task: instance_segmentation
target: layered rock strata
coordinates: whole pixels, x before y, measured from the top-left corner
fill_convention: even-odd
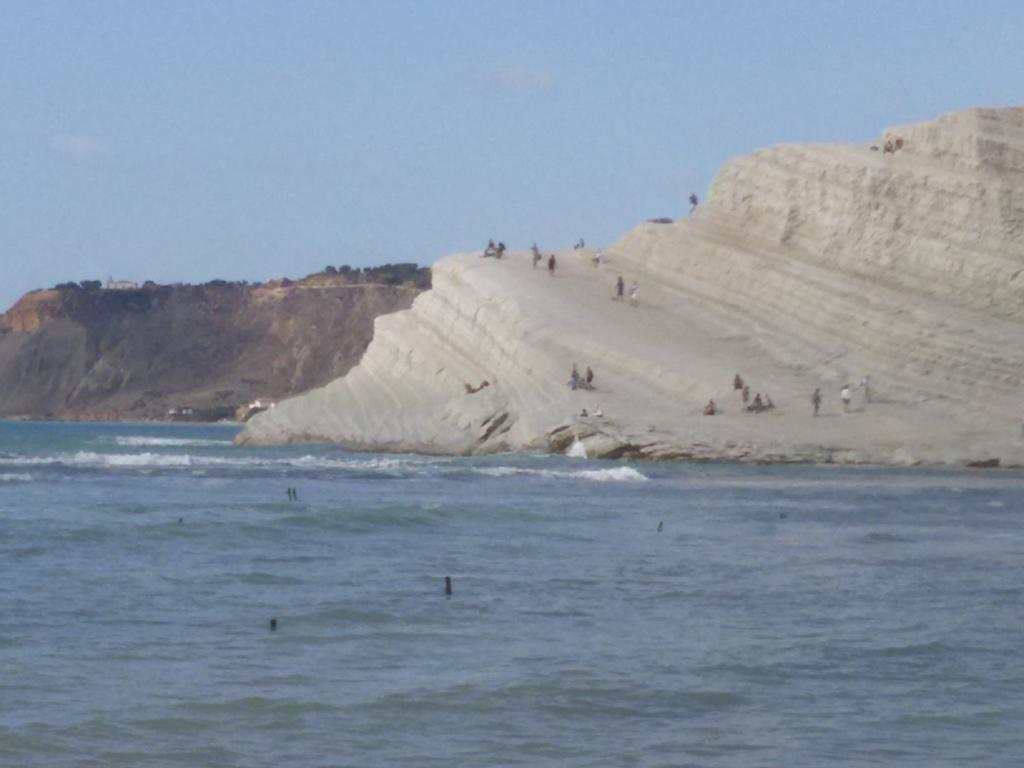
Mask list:
[[[521,252],[496,261],[473,254],[454,255],[434,265],[434,290],[419,297],[410,310],[377,319],[375,337],[360,364],[346,376],[255,418],[241,439],[248,442],[325,441],[364,450],[476,453],[510,450],[562,450],[578,438],[592,455],[713,460],[1024,464],[1024,108],[970,110],[886,132],[873,146],[777,146],[728,163],[712,183],[708,199],[688,220],[640,225],[604,253],[607,259],[595,266],[593,250],[560,253],[554,277]],[[736,372],[778,407],[759,415],[746,411],[731,383]],[[567,387],[572,363],[597,372],[593,391]],[[612,299],[616,277],[638,285],[637,307]],[[821,415],[814,418],[809,398],[817,387],[823,395]],[[849,383],[853,397],[847,412],[838,393]],[[703,417],[702,407],[713,397],[720,414]]]

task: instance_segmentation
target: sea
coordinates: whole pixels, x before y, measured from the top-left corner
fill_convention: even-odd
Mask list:
[[[765,466],[595,461],[538,454],[464,458],[349,453],[323,446],[234,447],[234,426],[0,422],[0,766],[210,767],[475,766],[1022,766],[1024,750],[1024,474],[1019,471],[821,466]]]

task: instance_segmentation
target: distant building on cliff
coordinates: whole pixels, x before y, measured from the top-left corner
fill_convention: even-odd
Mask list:
[[[122,280],[115,280],[109,277],[106,286],[106,290],[135,290],[139,288],[138,283],[132,281]]]

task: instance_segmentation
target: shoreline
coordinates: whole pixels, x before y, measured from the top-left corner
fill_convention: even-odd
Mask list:
[[[911,445],[899,445],[887,457],[881,452],[834,445],[808,443],[791,447],[745,443],[717,446],[701,443],[687,445],[666,439],[629,441],[609,430],[601,430],[590,424],[575,423],[558,426],[547,434],[547,444],[542,446],[457,452],[424,445],[372,444],[346,443],[303,436],[291,437],[287,440],[263,443],[249,438],[240,439],[245,433],[239,430],[234,441],[236,447],[271,448],[286,446],[314,446],[361,454],[411,455],[429,457],[465,458],[503,455],[526,456],[567,456],[567,450],[578,438],[587,449],[586,461],[634,461],[648,463],[707,464],[773,466],[798,465],[802,466],[865,467],[918,469],[979,469],[1024,470],[1024,463],[1008,462],[1001,457],[946,459],[908,458]],[[0,418],[0,423],[52,425],[69,424],[151,427],[214,427],[240,429],[245,425],[239,422],[202,422],[70,419],[18,419]]]

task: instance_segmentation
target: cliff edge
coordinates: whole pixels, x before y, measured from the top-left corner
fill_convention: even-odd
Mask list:
[[[0,417],[83,419],[160,419],[209,420],[235,417],[256,400],[264,405],[323,384],[346,373],[360,359],[372,337],[374,319],[382,314],[407,308],[430,281],[427,271],[411,265],[395,265],[394,269],[319,273],[297,281],[283,279],[255,285],[217,281],[201,285],[155,285],[103,288],[96,280],[28,293],[0,318]]]
[[[374,340],[359,365],[343,377],[254,418],[240,438],[244,442],[326,441],[357,449],[465,454],[512,450],[563,450],[578,439],[591,456],[823,462],[1024,464],[1024,108],[970,110],[887,131],[872,145],[776,146],[727,163],[711,185],[709,199],[683,221],[642,223],[597,259],[591,249],[558,253],[554,276],[523,252],[498,260],[475,254],[454,255],[435,264],[432,291],[418,297],[409,310],[377,319]],[[572,364],[594,369],[593,390],[568,386]],[[752,390],[746,406],[732,383],[738,372]],[[776,407],[759,412],[747,410],[757,392]],[[619,275],[626,284],[626,301],[612,300]],[[821,389],[821,415],[813,415],[811,396]],[[710,398],[719,406],[717,416],[702,415]],[[848,385],[851,403],[844,407],[839,394]],[[636,307],[627,299],[635,281]]]

